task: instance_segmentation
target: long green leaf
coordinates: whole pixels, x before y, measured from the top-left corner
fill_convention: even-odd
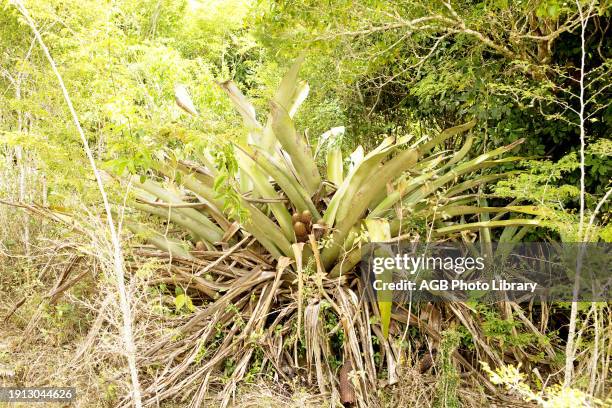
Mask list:
[[[362,255],[362,251],[360,246],[357,246],[350,251],[341,258],[339,258],[332,270],[328,273],[330,278],[336,278],[345,274],[349,272],[361,261]]]
[[[197,222],[174,209],[157,207],[151,205],[138,203],[132,203],[133,207],[148,214],[155,215],[163,219],[167,219],[180,226],[192,232],[195,238],[212,244],[212,242],[208,241],[206,237],[211,235],[211,231],[207,230],[205,226]]]
[[[471,133],[467,138],[460,150],[454,154],[452,158],[445,164],[444,168],[447,168],[459,162],[464,158],[465,158],[470,151],[474,140],[474,137]]]
[[[392,306],[392,300],[393,292],[389,290],[381,290],[376,292],[378,306],[380,314],[382,331],[385,338],[388,337],[391,318]],[[371,242],[386,242],[391,239],[390,227],[388,221],[381,219],[369,219],[364,221]],[[383,273],[377,276],[378,279],[385,283],[389,283],[393,281],[393,270],[385,270]]]
[[[512,212],[519,213],[542,216],[546,216],[548,212],[544,208],[536,206],[507,206],[501,207],[475,206],[453,205],[441,207],[437,210],[438,214],[448,218],[453,216],[464,215],[490,213],[503,213]]]
[[[273,101],[285,109],[291,118],[293,115],[308,94],[308,84],[298,82],[298,75],[305,56],[301,56],[294,61],[291,67],[284,76],[274,96]],[[261,143],[256,144],[267,152],[274,152],[276,144],[278,140],[273,129],[273,124],[274,120],[272,112],[269,112],[266,124],[264,128]]]
[[[160,163],[156,163],[155,168],[162,174],[173,180],[186,187],[196,195],[206,206],[206,211],[217,223],[224,232],[229,228],[231,223],[227,219],[223,213],[223,200],[219,199],[217,194],[212,187],[212,179],[199,173],[195,173],[188,167],[180,165],[174,170],[168,164]]]
[[[278,226],[257,208],[242,198],[241,204],[250,215],[251,218],[243,221],[241,225],[245,230],[251,234],[265,247],[268,252],[274,256],[279,256],[287,254],[287,249],[291,250],[290,242],[286,238]],[[179,181],[190,190],[208,200],[215,205],[219,212],[223,207],[223,200],[217,197],[213,190],[198,180],[190,174],[182,174]]]
[[[281,189],[283,190],[293,205],[300,211],[309,210],[315,218],[320,218],[319,212],[312,201],[309,195],[292,173],[285,171],[278,162],[268,153],[261,149],[254,147],[252,152],[243,149],[244,153],[262,169],[266,173],[276,181]]]
[[[245,229],[253,231],[253,235],[265,236],[266,238],[264,242],[268,241],[278,248],[283,255],[292,258],[294,257],[291,244],[277,225],[267,216],[256,207],[243,200],[241,204],[248,211],[250,218],[244,225]]]
[[[467,180],[463,182],[453,186],[445,192],[445,196],[449,198],[456,196],[468,190],[479,186],[480,185],[493,182],[493,181],[509,177],[510,176],[519,173],[519,171],[511,171],[509,172],[479,176],[478,178]]]
[[[207,232],[204,238],[209,242],[217,242],[221,240],[223,236],[223,230],[211,221],[203,214],[192,208],[175,208],[173,210],[201,224],[205,227]],[[153,181],[149,180],[145,180],[145,182],[133,181],[135,185],[169,204],[186,204],[177,196]]]
[[[476,230],[483,228],[494,228],[512,226],[546,226],[549,224],[544,221],[536,219],[508,219],[510,220],[489,221],[485,222],[465,223],[453,225],[436,229],[435,232],[438,234],[446,234],[463,231]]]
[[[523,143],[523,138],[513,143],[481,155],[469,161],[458,165],[454,169],[439,177],[431,183],[427,183],[422,186],[404,199],[404,204],[410,206],[415,204],[424,198],[437,191],[446,184],[456,180],[461,176],[465,174],[471,173],[484,168],[494,167],[500,164],[520,160],[521,158],[515,157],[511,157],[494,160],[489,160],[515,148],[518,144]]]
[[[262,129],[261,124],[257,121],[256,114],[254,107],[248,99],[240,90],[234,82],[230,81],[225,81],[218,84],[225,92],[241,116],[247,129],[252,132],[261,133]]]
[[[340,147],[332,147],[327,153],[327,176],[328,180],[335,184],[336,186],[340,186],[343,181],[343,163],[342,152]]]
[[[212,187],[211,179],[208,177],[201,178],[199,174],[195,173],[184,166],[180,166],[174,167],[167,163],[161,162],[155,162],[154,167],[157,171],[177,183],[185,186],[193,192],[203,197],[209,202],[215,205],[220,210],[223,206],[222,201],[217,198],[217,194]],[[187,182],[183,179],[186,178]]]
[[[296,99],[296,90],[299,94],[298,85],[298,77],[301,67],[306,57],[302,55],[295,59],[295,60],[288,71],[283,77],[274,97],[274,101],[288,111],[290,110],[291,101]]]
[[[170,239],[156,231],[150,228],[138,223],[124,219],[123,224],[134,233],[142,237],[160,250],[168,252],[175,257],[187,259],[195,259],[180,243],[175,240]]]
[[[269,181],[269,179],[255,164],[249,156],[241,148],[235,148],[235,154],[241,169],[250,177],[259,196],[268,199],[279,199],[280,197]],[[267,204],[276,219],[287,239],[292,239],[294,236],[293,225],[291,215],[284,204],[280,202],[272,203]]]
[[[419,153],[419,158],[423,156],[436,146],[442,144],[446,140],[451,137],[469,130],[474,127],[476,123],[475,118],[467,123],[446,129],[442,131],[439,135],[435,137],[431,140],[421,145],[418,149]]]
[[[290,117],[293,118],[295,114],[301,105],[307,97],[309,93],[309,85],[304,81],[300,81],[296,87],[294,94],[291,99],[287,107],[288,112]],[[277,103],[283,105],[283,103],[277,100]]]
[[[384,212],[400,201],[403,197],[412,192],[437,175],[437,171],[430,171],[413,178],[405,180],[401,180],[396,187],[396,190],[386,196],[384,200],[378,204],[368,216],[368,218],[373,218],[381,216]],[[443,157],[441,156],[431,163],[434,166],[442,161]]]
[[[347,211],[355,194],[375,169],[379,166],[382,161],[395,147],[393,137],[388,137],[378,146],[350,169],[348,174],[344,179],[342,183],[334,194],[326,210],[323,218],[327,225],[334,226],[339,211],[344,215]],[[340,210],[342,205],[342,212]]]
[[[285,109],[279,104],[271,102],[272,123],[272,127],[277,138],[280,142],[284,149],[289,155],[293,164],[298,172],[298,176],[307,192],[312,196],[321,187],[321,179],[310,148],[307,143],[304,137],[297,132],[290,117]]]
[[[417,152],[411,148],[400,152],[392,159],[379,168],[368,179],[360,188],[355,195],[351,204],[351,212],[348,212],[343,218],[339,218],[338,226],[332,236],[332,245],[324,249],[322,256],[322,260],[326,268],[329,268],[337,258],[341,250],[344,249],[344,242],[351,228],[362,218],[370,203],[378,193],[386,188],[386,184],[400,175],[406,170],[413,167],[417,160]]]

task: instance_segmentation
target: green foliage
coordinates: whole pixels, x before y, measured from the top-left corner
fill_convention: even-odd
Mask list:
[[[235,157],[233,147],[229,144],[225,144],[215,151],[214,156],[217,174],[214,180],[213,188],[217,193],[217,197],[224,202],[223,211],[229,218],[236,219],[242,222],[246,221],[248,217],[248,213],[241,204],[241,198],[237,191],[235,178],[238,173],[238,163]]]
[[[344,330],[338,330],[341,324],[336,313],[328,302],[324,301],[321,304],[321,318],[325,332],[328,333],[335,332],[329,339],[330,348],[334,351],[329,357],[329,362],[332,369],[335,370],[339,368],[344,362],[335,356],[341,355],[341,352],[345,346]]]
[[[433,407],[438,408],[460,408],[462,405],[458,396],[458,390],[460,382],[460,377],[454,362],[453,354],[457,349],[460,339],[459,334],[455,331],[451,330],[447,330],[442,333],[442,338],[436,365],[440,371],[438,382],[436,385],[435,398],[433,403]]]
[[[142,2],[127,0],[112,3],[64,1],[50,1],[28,3],[29,11],[39,27],[43,27],[43,36],[59,67],[88,139],[98,160],[106,163],[106,168],[116,174],[145,172],[161,150],[170,149],[179,153],[199,150],[210,142],[211,137],[201,136],[231,133],[231,110],[215,83],[219,76],[228,76],[235,61],[224,59],[218,52],[233,45],[225,40],[242,30],[242,21],[248,8],[244,2],[217,2],[214,8],[203,10],[199,2],[153,0]],[[2,4],[0,39],[5,46],[0,61],[0,87],[5,90],[0,97],[1,107],[0,146],[23,146],[36,164],[38,172],[46,175],[48,185],[52,187],[48,199],[51,205],[74,206],[67,198],[76,193],[86,202],[97,202],[97,191],[55,78],[37,46],[31,43],[31,32],[12,5]],[[185,114],[174,106],[173,86],[177,82],[182,83],[195,94],[194,102],[206,120],[184,120]],[[16,131],[18,115],[26,118],[27,136]],[[16,79],[20,79],[20,96],[16,95]],[[210,47],[206,55],[201,55],[202,47]],[[114,185],[106,185],[112,194]]]
[[[511,365],[499,367],[493,371],[486,362],[481,362],[483,370],[488,373],[492,382],[497,385],[503,385],[509,390],[516,392],[526,401],[531,402],[535,402],[540,406],[546,408],[568,408],[602,406],[609,406],[599,399],[591,396],[580,390],[559,385],[549,385],[539,393],[532,390],[530,386],[526,381],[524,374],[520,372],[520,366],[516,367]]]
[[[547,160],[529,160],[521,163],[525,171],[498,182],[493,191],[497,197],[532,203],[545,210],[552,221],[548,224],[561,236],[562,240],[570,242],[578,240],[578,212],[573,208],[580,198],[580,190],[579,185],[571,175],[579,166],[579,162],[575,153],[571,153],[554,162]],[[607,163],[600,165],[598,161],[589,158],[596,157],[606,157],[608,146],[607,141],[601,141],[591,147],[594,154],[587,155],[587,163],[591,164],[591,169],[601,169],[607,173]],[[606,240],[608,218],[606,214],[609,204],[604,202],[601,219],[604,227],[600,229],[596,227],[597,231],[595,239]],[[600,198],[596,195],[586,194],[587,217],[590,213],[589,208],[594,208]]]
[[[576,185],[564,184],[567,174],[577,169],[579,165],[576,154],[572,153],[555,162],[544,160],[523,161],[526,171],[506,180],[499,181],[495,189],[496,196],[505,197],[512,197],[558,209],[563,209],[570,200],[576,200],[580,192]]]
[[[310,49],[312,70],[305,71],[307,80],[318,84],[319,90],[312,96],[317,106],[327,106],[338,111],[337,117],[346,117],[348,139],[366,145],[373,135],[401,133],[410,121],[432,126],[447,127],[468,115],[478,118],[479,137],[475,144],[482,151],[527,137],[519,153],[526,156],[547,156],[554,162],[569,154],[577,152],[579,147],[577,120],[577,78],[580,54],[579,30],[561,29],[561,34],[553,33],[548,43],[535,39],[576,20],[576,3],[553,0],[530,2],[486,1],[449,3],[424,1],[409,2],[372,0],[355,2],[340,1],[323,7],[310,0],[293,2],[263,2],[263,8],[253,15],[258,40],[280,61],[304,48]],[[597,27],[606,24],[609,5],[602,3],[587,28],[587,90],[589,121],[587,132],[591,142],[608,139],[612,112],[606,87],[610,73],[610,38]],[[589,158],[586,184],[589,192],[602,195],[612,172],[608,162]],[[426,16],[443,16],[460,22],[427,21],[422,28],[416,23],[409,23]],[[578,171],[566,175],[569,184],[577,184]],[[461,32],[456,26],[466,26],[471,32]]]
[[[194,306],[191,298],[187,294],[183,293],[178,293],[174,299],[174,303],[175,307],[177,313],[180,313],[184,311],[191,312],[195,312],[195,306]]]
[[[544,336],[539,336],[533,333],[526,333],[522,322],[513,316],[509,318],[500,318],[499,314],[496,310],[491,309],[484,305],[477,305],[478,310],[483,319],[482,326],[483,333],[486,338],[497,342],[500,348],[509,347],[519,347],[519,348],[544,346],[550,341]]]

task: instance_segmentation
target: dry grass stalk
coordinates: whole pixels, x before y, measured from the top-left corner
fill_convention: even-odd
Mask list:
[[[125,284],[123,256],[119,234],[114,224],[111,206],[106,193],[100,172],[97,167],[94,157],[81,125],[77,114],[63,80],[49,51],[27,9],[20,0],[11,0],[29,25],[38,43],[42,49],[57,79],[63,95],[83,145],[84,150],[94,175],[103,201],[112,248],[113,269],[116,276],[116,280],[123,320],[122,336],[125,344],[126,356],[130,370],[134,405],[138,408],[142,406],[136,359],[136,352],[132,330],[132,314]]]

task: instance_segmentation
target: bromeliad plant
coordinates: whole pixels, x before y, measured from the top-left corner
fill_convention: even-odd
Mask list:
[[[211,372],[224,368],[227,379],[223,386],[222,403],[227,404],[237,382],[254,373],[271,373],[277,378],[300,378],[343,402],[352,400],[364,407],[371,403],[377,379],[385,372],[390,384],[397,380],[396,366],[402,352],[387,336],[416,317],[400,306],[392,313],[391,303],[370,304],[359,299],[365,289],[351,272],[361,257],[361,244],[369,239],[378,241],[418,239],[413,227],[418,220],[425,220],[427,238],[460,236],[468,231],[492,227],[537,224],[536,219],[479,219],[480,213],[538,213],[533,207],[479,207],[477,189],[508,174],[481,172],[520,158],[502,156],[522,141],[470,158],[473,135],[467,134],[463,147],[453,152],[439,147],[458,138],[475,126],[473,121],[442,131],[433,137],[409,135],[385,138],[379,146],[366,154],[360,146],[347,164],[340,148],[334,143],[319,149],[326,157],[318,162],[306,136],[295,128],[293,117],[308,93],[308,84],[298,81],[299,59],[282,80],[263,125],[251,104],[232,81],[219,84],[239,111],[248,133],[243,139],[231,142],[229,151],[221,159],[210,152],[200,152],[194,162],[168,157],[154,165],[155,176],[136,181],[139,193],[134,208],[181,227],[195,248],[154,229],[133,221],[126,225],[174,258],[174,279],[195,292],[203,306],[176,332],[152,346],[146,355],[167,367],[146,391],[152,402],[178,394],[193,396],[194,407],[207,392]],[[435,338],[438,334],[425,324],[425,333]],[[175,363],[177,355],[185,357],[181,363]],[[341,377],[351,373],[351,382]],[[338,128],[325,135],[339,134]]]

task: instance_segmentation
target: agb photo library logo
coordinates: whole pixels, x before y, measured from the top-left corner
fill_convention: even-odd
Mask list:
[[[400,302],[413,301],[468,301],[472,300],[489,301],[509,300],[518,301],[608,301],[611,281],[610,244],[578,244],[532,243],[514,244],[494,243],[485,247],[460,243],[446,244],[407,244],[371,243],[366,246],[360,267],[362,278],[371,288],[377,300]]]

